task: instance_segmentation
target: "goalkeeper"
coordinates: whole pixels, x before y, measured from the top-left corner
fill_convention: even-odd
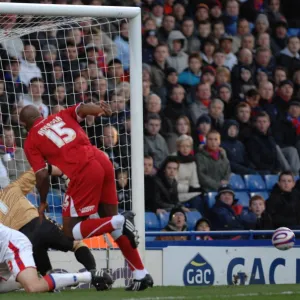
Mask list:
[[[36,178],[33,171],[29,170],[21,175],[17,180],[0,191],[0,222],[6,226],[19,231],[28,237],[33,245],[33,255],[37,268],[41,275],[46,275],[52,268],[47,251],[50,248],[66,252],[73,251],[78,262],[84,265],[85,268],[92,273],[99,273],[96,269],[96,262],[89,248],[82,241],[74,241],[65,236],[59,225],[49,219],[44,218],[41,223],[37,209],[31,204],[25,196],[32,191],[36,183]],[[102,275],[104,278],[104,284],[94,284],[97,290],[109,289],[112,284],[112,280],[108,274],[104,272]],[[51,175],[60,175],[61,173],[57,167],[51,166]]]

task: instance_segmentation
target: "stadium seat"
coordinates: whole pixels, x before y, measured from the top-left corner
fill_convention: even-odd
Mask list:
[[[193,230],[197,221],[202,217],[200,213],[197,211],[190,211],[192,212],[188,212],[186,213],[187,219],[187,224],[188,230]]]
[[[170,214],[169,212],[165,213],[158,214],[158,218],[160,225],[160,227],[159,225],[160,229],[163,229],[168,223]]]
[[[147,242],[151,242],[155,240],[157,238],[154,236],[149,236],[151,237],[147,236],[146,235],[145,241]]]
[[[249,206],[249,200],[250,198],[248,193],[246,192],[237,192],[235,193],[235,197],[238,201],[237,204],[241,205],[245,208],[248,208]]]
[[[158,219],[155,213],[150,212],[146,212],[145,215],[145,227],[146,231],[152,231],[159,230],[159,228],[160,228]]]
[[[38,195],[36,194],[31,193],[27,194],[26,198],[36,207],[38,207],[39,199]]]
[[[268,191],[272,190],[274,185],[278,182],[279,176],[277,175],[265,175],[264,178],[266,185],[266,187]]]
[[[212,208],[212,207],[215,203],[216,199],[214,198],[217,196],[217,192],[209,192],[207,196],[206,197],[207,206],[209,209]]]
[[[62,196],[60,194],[54,193],[49,193],[47,197],[47,201],[49,206],[49,210],[52,212],[56,211],[61,212],[62,210]]]
[[[252,192],[266,190],[266,186],[265,183],[260,175],[244,175],[245,185],[246,183],[246,189],[250,191],[248,192]]]
[[[238,191],[244,191],[246,188],[243,178],[240,175],[236,174],[231,174],[230,180],[229,183],[233,189],[233,190]]]
[[[266,200],[269,198],[269,194],[268,191],[261,191],[257,192],[254,192],[250,193],[250,197],[252,197],[256,195],[260,195],[261,196]]]

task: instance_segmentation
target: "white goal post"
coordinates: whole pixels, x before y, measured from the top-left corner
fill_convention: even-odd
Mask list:
[[[82,5],[63,5],[41,4],[11,3],[0,3],[0,14],[14,14],[35,16],[64,17],[82,17],[101,18],[128,19],[129,24],[130,64],[130,105],[131,127],[131,150],[132,206],[132,210],[136,213],[135,222],[140,235],[140,244],[139,249],[143,258],[145,258],[145,243],[144,188],[143,155],[143,113],[142,80],[142,64],[141,31],[141,8],[133,7],[88,6]],[[9,34],[1,32],[0,28],[1,42],[6,39],[5,36],[9,38]]]

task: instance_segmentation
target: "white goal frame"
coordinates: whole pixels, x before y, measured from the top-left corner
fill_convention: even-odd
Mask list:
[[[142,68],[141,15],[141,9],[137,7],[94,6],[78,5],[31,4],[24,3],[0,3],[0,14],[7,14],[33,15],[48,16],[60,16],[85,17],[128,18],[129,24],[130,62],[130,93],[131,135],[131,147],[132,189],[132,210],[136,215],[135,219],[137,230],[139,231],[140,239],[139,249],[143,259],[145,259],[145,220],[144,189],[143,138],[143,121]]]

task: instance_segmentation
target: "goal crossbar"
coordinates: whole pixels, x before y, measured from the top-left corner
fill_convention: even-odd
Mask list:
[[[143,150],[143,119],[142,74],[142,55],[141,24],[141,9],[137,7],[94,6],[76,5],[35,4],[21,3],[0,3],[0,14],[7,14],[33,15],[48,16],[86,17],[97,18],[101,17],[106,18],[117,18],[115,19],[127,18],[129,23],[130,65],[130,79],[131,125],[131,156],[132,178],[132,209],[136,216],[136,226],[140,236],[140,244],[139,249],[143,258],[145,258],[145,244],[144,187]]]

